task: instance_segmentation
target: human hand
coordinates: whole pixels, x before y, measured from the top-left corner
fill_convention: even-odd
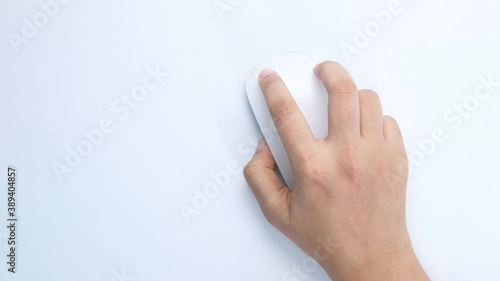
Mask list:
[[[328,111],[329,135],[323,139],[315,139],[303,115],[278,74],[270,70],[263,71],[259,79],[268,107],[290,160],[295,183],[292,189],[285,187],[274,171],[275,161],[265,142],[261,141],[254,156],[245,168],[244,174],[268,221],[295,243],[309,255],[317,260],[333,279],[343,281],[385,280],[429,280],[415,256],[406,226],[405,211],[405,202],[407,178],[407,158],[401,133],[395,119],[383,115],[380,100],[377,94],[370,90],[359,90],[348,72],[339,63],[325,62],[315,67],[315,73],[325,86],[329,96]]]

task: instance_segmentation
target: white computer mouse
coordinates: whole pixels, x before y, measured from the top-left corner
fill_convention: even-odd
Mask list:
[[[328,98],[326,90],[321,82],[314,74],[313,69],[316,63],[304,54],[296,52],[289,52],[275,56],[268,61],[255,68],[251,75],[247,78],[246,87],[247,96],[256,119],[274,157],[285,182],[288,187],[293,188],[294,184],[294,179],[288,157],[282,142],[278,135],[274,124],[258,82],[258,77],[261,71],[267,68],[275,70],[282,78],[306,119],[313,133],[316,138],[323,138],[327,136],[328,130],[328,125],[327,106]]]

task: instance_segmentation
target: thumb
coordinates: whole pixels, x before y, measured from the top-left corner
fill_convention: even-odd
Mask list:
[[[265,216],[270,223],[279,229],[289,224],[290,199],[291,191],[281,183],[274,169],[276,164],[269,147],[262,139],[259,143],[255,154],[244,170],[244,175],[262,210]]]

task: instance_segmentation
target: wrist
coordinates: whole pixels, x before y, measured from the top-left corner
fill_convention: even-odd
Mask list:
[[[360,277],[364,278],[359,280],[370,280],[399,281],[403,280],[414,281],[427,281],[429,280],[416,255],[411,244],[409,244],[393,254],[387,256],[378,260],[374,260],[367,265],[369,269],[365,275]]]
[[[403,280],[412,281],[430,281],[417,258],[410,243],[407,246],[389,255],[368,256],[363,258],[358,258],[358,262],[342,266],[334,260],[330,259],[323,266],[332,279],[340,281],[399,281]]]

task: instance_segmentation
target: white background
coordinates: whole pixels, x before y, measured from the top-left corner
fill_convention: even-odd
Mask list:
[[[389,1],[264,1],[235,1],[231,10],[221,14],[213,7],[213,0],[123,1],[72,1],[62,6],[33,37],[16,47],[9,41],[9,33],[22,36],[23,16],[31,20],[41,8],[37,1],[2,1],[0,7],[0,157],[0,218],[6,217],[6,165],[18,166],[18,274],[9,274],[5,263],[7,228],[0,227],[0,279],[5,280],[117,280],[281,280],[296,265],[301,265],[306,256],[265,221],[241,174],[231,176],[229,184],[187,223],[179,211],[182,204],[191,206],[195,192],[213,181],[209,174],[223,171],[234,161],[243,168],[260,134],[247,101],[244,89],[245,78],[259,61],[285,51],[302,51],[317,61],[336,60],[346,65],[362,88],[373,88],[380,94],[386,113],[397,118],[402,128],[409,154],[419,150],[417,142],[429,138],[437,127],[443,129],[448,137],[418,164],[410,180],[408,195],[408,223],[417,253],[433,280],[500,280],[500,221],[499,124],[500,86],[459,124],[442,118],[455,105],[471,99],[483,76],[500,81],[500,2],[492,0],[466,1],[400,1],[402,10],[356,54],[349,59],[340,51],[342,43],[354,45],[355,28],[364,28],[373,18],[370,12],[385,9]],[[64,163],[67,145],[74,148],[84,137],[81,130],[96,129],[103,118],[112,118],[115,127],[82,163],[59,181],[51,166],[55,162]],[[147,74],[146,69],[158,66],[170,76],[123,120],[110,107],[114,100],[130,93]],[[288,280],[329,280],[324,272],[319,269],[305,277]]]

